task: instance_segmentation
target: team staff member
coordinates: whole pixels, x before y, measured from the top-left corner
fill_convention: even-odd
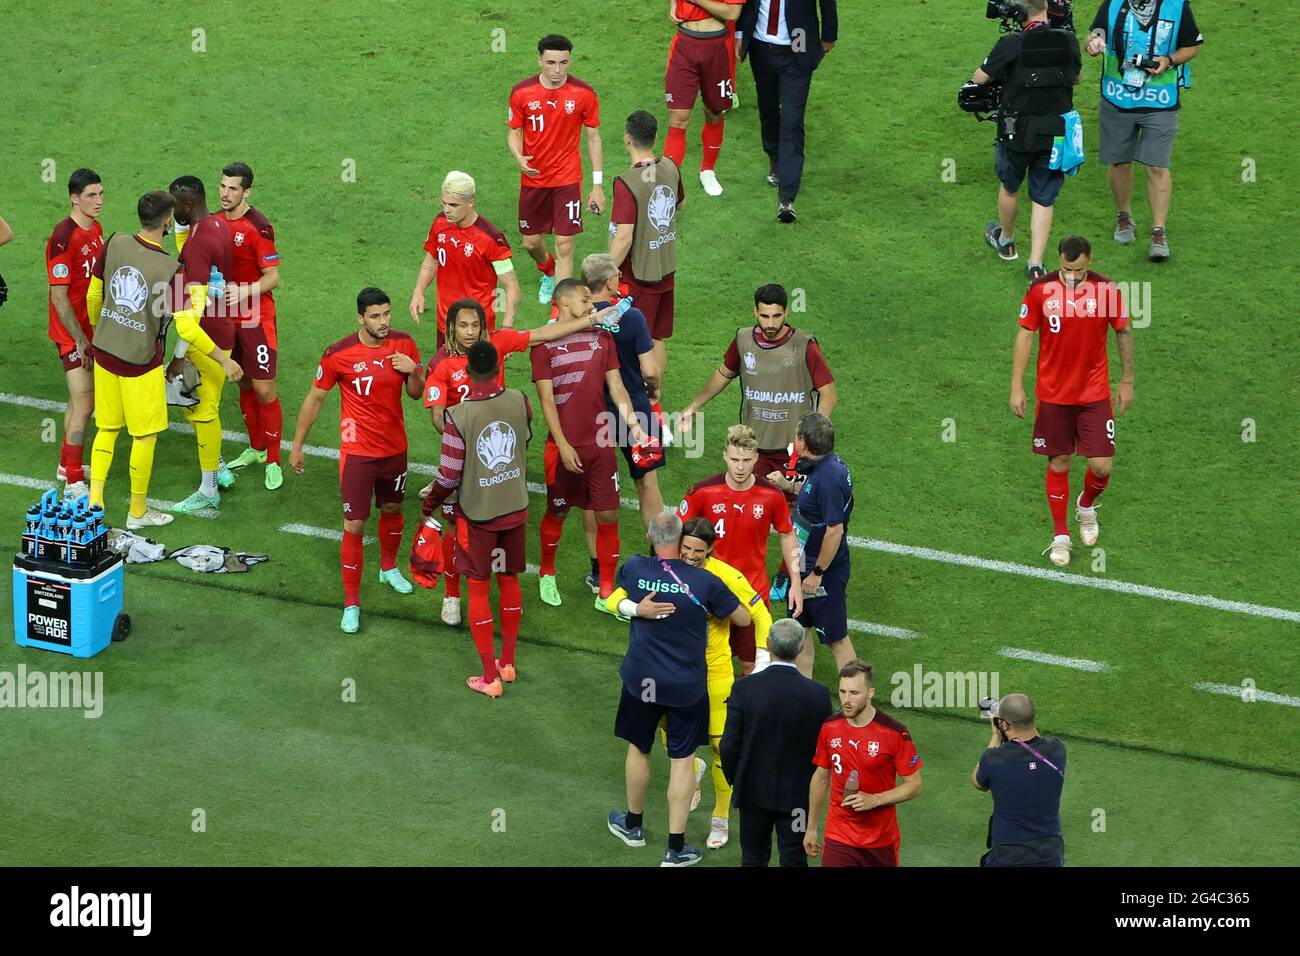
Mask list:
[[[709,615],[745,626],[752,620],[747,610],[717,576],[680,560],[682,525],[676,514],[666,511],[652,520],[647,535],[655,556],[634,555],[618,570],[618,583],[629,595],[620,608],[631,619],[629,647],[619,671],[623,686],[615,722],[615,735],[629,742],[625,768],[628,810],[609,813],[608,829],[631,847],[644,846],[643,815],[650,774],[649,755],[658,726],[664,720],[670,761],[668,846],[661,866],[687,866],[700,861],[701,851],[684,843],[694,785],[694,751],[710,742],[707,653]]]
[[[707,195],[718,196],[723,192],[715,171],[724,135],[724,114],[732,105],[735,73],[734,52],[734,26],[745,0],[669,0],[669,19],[678,26],[670,45],[665,80],[665,94],[669,112],[669,130],[663,153],[679,168],[683,165],[686,148],[685,136],[697,94],[702,102],[705,118],[701,133],[700,182]]]
[[[802,574],[800,583],[804,604],[797,618],[810,633],[798,663],[802,673],[811,678],[815,647],[813,631],[820,642],[830,647],[837,668],[856,657],[852,642],[848,635],[847,588],[852,569],[846,535],[854,504],[852,479],[845,461],[834,452],[835,432],[829,418],[811,411],[800,419],[795,445],[800,460],[796,466],[801,477],[794,519],[802,554]],[[794,484],[775,472],[768,476],[773,483],[793,488]]]
[[[271,491],[283,486],[281,455],[282,408],[275,385],[277,352],[276,315],[273,290],[279,287],[279,257],[273,227],[261,212],[248,204],[254,173],[247,164],[236,162],[223,167],[220,183],[220,202],[233,242],[233,280],[226,283],[225,305],[236,321],[236,357],[246,373],[240,384],[240,406],[251,446],[229,464],[236,470],[257,462],[265,464],[264,487]]]
[[[435,431],[443,433],[445,412],[469,396],[472,386],[467,367],[469,350],[475,343],[486,341],[493,345],[498,355],[498,384],[504,387],[504,360],[509,354],[525,351],[531,346],[554,340],[597,324],[613,311],[600,315],[579,316],[553,322],[533,330],[498,329],[488,333],[485,309],[475,300],[466,298],[453,303],[448,310],[448,337],[429,365],[429,371],[424,386],[424,405],[429,408]],[[442,622],[455,627],[461,623],[459,574],[454,569],[453,562],[457,520],[454,505],[449,499],[443,502],[442,549],[446,590],[441,613]],[[420,492],[424,498],[434,488],[432,483]]]
[[[79,168],[72,173],[68,182],[70,214],[56,225],[47,242],[46,258],[49,293],[48,335],[56,346],[64,371],[68,397],[57,478],[65,482],[65,494],[79,495],[86,493],[83,453],[86,427],[94,408],[93,376],[89,358],[90,340],[93,334],[86,307],[86,294],[92,274],[102,262],[104,243],[102,228],[98,221],[104,203],[104,191],[101,178],[93,169]]]
[[[1107,165],[1109,181],[1117,209],[1116,243],[1131,244],[1136,240],[1136,227],[1131,211],[1135,160],[1146,167],[1149,205],[1153,221],[1148,258],[1160,262],[1170,257],[1165,222],[1172,193],[1171,156],[1180,116],[1180,88],[1191,86],[1189,61],[1197,56],[1204,42],[1188,0],[1102,0],[1086,45],[1089,56],[1104,55],[1099,108],[1101,162]],[[1139,54],[1154,62],[1152,66],[1139,68],[1134,65]]]
[[[1027,694],[1010,694],[995,704],[991,712],[992,736],[972,775],[973,784],[979,791],[992,791],[993,811],[989,824],[988,851],[981,859],[981,866],[1064,866],[1064,847],[1059,808],[1066,764],[1066,748],[1060,740],[1040,737],[1035,726],[1035,708]]]
[[[729,638],[730,621],[710,615],[708,619],[708,638],[706,654],[707,688],[709,703],[709,738],[714,757],[712,776],[715,794],[715,805],[711,818],[711,829],[706,845],[710,848],[720,848],[728,842],[731,786],[722,772],[720,745],[727,714],[727,703],[734,681]],[[750,613],[759,646],[766,649],[768,634],[772,626],[771,616],[758,592],[752,588],[742,573],[714,556],[712,550],[717,537],[710,523],[702,518],[692,518],[683,524],[679,557],[686,563],[716,575]],[[607,600],[607,606],[615,612],[628,593],[619,587]],[[692,798],[692,810],[698,802],[699,787],[697,778],[696,791]]]
[[[199,373],[199,383],[195,391],[198,403],[181,409],[194,430],[201,473],[200,488],[171,509],[176,512],[220,511],[220,489],[232,486],[237,478],[221,458],[222,434],[219,408],[226,377],[225,369],[189,341],[179,331],[172,359],[167,367],[166,378],[170,381],[182,373],[183,362],[188,359]],[[225,215],[208,212],[204,183],[195,176],[180,176],[168,187],[175,203],[176,243],[185,283],[207,285],[214,267],[223,281],[233,274],[233,241]],[[232,353],[236,343],[236,332],[231,310],[226,308],[223,296],[215,296],[206,304],[200,324],[202,331],[226,353]]]
[[[803,845],[809,857],[821,855],[823,867],[898,867],[901,839],[895,806],[918,796],[923,788],[920,773],[923,764],[905,725],[874,708],[875,687],[872,666],[854,658],[840,668],[839,696],[842,708],[822,725],[813,762],[817,768],[809,787],[809,822]],[[825,818],[824,848],[818,837],[818,827]]]
[[[458,488],[455,560],[456,570],[468,577],[470,631],[482,663],[482,675],[469,677],[466,683],[472,690],[494,698],[502,696],[504,683],[516,682],[515,655],[522,613],[522,599],[518,578],[525,568],[528,507],[527,444],[531,437],[531,408],[523,392],[500,385],[499,356],[490,342],[478,341],[469,348],[466,358],[471,391],[453,408],[446,410],[439,471],[426,507],[431,512]],[[496,571],[502,622],[502,654],[495,658],[494,625],[489,599],[490,575]],[[474,443],[475,454],[467,454],[467,442]]]
[[[584,136],[591,163],[593,188],[586,204],[597,215],[604,210],[603,151],[599,130],[599,102],[593,87],[569,74],[573,45],[568,38],[551,33],[538,42],[538,73],[517,84],[509,93],[507,145],[521,171],[518,217],[524,246],[542,274],[538,297],[543,305],[551,305],[556,281],[573,275],[574,236],[582,231],[582,165],[579,145]],[[555,235],[555,254],[551,256],[546,247],[546,236]]]
[[[147,499],[157,434],[167,428],[166,386],[162,364],[168,319],[174,315],[179,332],[236,380],[240,375],[239,367],[197,327],[207,299],[206,285],[192,285],[190,309],[177,309],[173,297],[184,293],[171,285],[180,265],[162,250],[161,242],[172,222],[174,201],[168,192],[145,193],[136,204],[141,229],[135,236],[112,234],[91,273],[86,302],[88,313],[96,318],[93,345],[98,428],[92,451],[90,500],[95,504],[104,505],[104,486],[113,461],[115,443],[122,428],[127,428],[133,439],[130,458],[131,500],[127,521],[129,531],[169,524],[174,516],[148,508]]]
[[[4,219],[0,216],[0,247],[14,239],[14,233],[12,229]],[[0,276],[0,307],[4,304],[8,296],[8,288],[2,276]]]
[[[756,473],[765,476],[773,471],[788,471],[798,423],[802,414],[816,410],[829,418],[837,403],[837,393],[833,376],[814,335],[788,324],[788,298],[785,288],[777,283],[760,286],[754,294],[755,326],[738,329],[718,370],[680,415],[681,428],[688,431],[696,413],[739,377],[741,388],[740,422],[754,430],[759,444]]]
[[[408,334],[391,330],[392,309],[389,297],[379,288],[367,287],[357,295],[358,331],[326,349],[316,371],[315,380],[298,413],[290,463],[297,475],[305,470],[303,446],[330,390],[337,382],[341,395],[340,436],[340,482],[344,528],[340,553],[345,605],[339,629],[354,634],[360,625],[360,591],[364,562],[363,536],[373,500],[379,507],[380,581],[401,594],[412,593],[413,587],[402,575],[396,563],[404,526],[402,504],[407,476],[407,441],[400,396],[419,398],[423,384],[417,345]]]
[[[1091,246],[1081,235],[1063,238],[1058,249],[1060,268],[1031,285],[1022,302],[1018,332],[1014,347],[1010,407],[1015,416],[1024,418],[1027,403],[1023,380],[1035,334],[1039,340],[1035,394],[1033,452],[1048,456],[1046,491],[1055,534],[1047,550],[1054,565],[1068,565],[1072,546],[1067,520],[1070,460],[1076,452],[1089,460],[1082,490],[1076,501],[1076,516],[1082,542],[1090,548],[1100,537],[1095,504],[1110,480],[1115,454],[1115,408],[1121,416],[1133,402],[1134,376],[1134,344],[1129,316],[1119,289],[1109,278],[1090,270]],[[1122,370],[1112,407],[1108,366],[1107,329],[1114,329]]]
[[[503,328],[513,327],[521,292],[511,259],[510,247],[503,233],[491,222],[476,211],[476,181],[466,173],[453,170],[445,177],[441,191],[441,210],[434,219],[423,247],[425,252],[409,305],[412,318],[418,324],[425,309],[425,289],[436,279],[437,344],[440,348],[446,337],[448,306],[462,298],[473,298],[484,307],[489,331],[495,328],[495,291],[499,282],[505,291],[505,310],[502,320]]]
[[[621,290],[645,316],[654,342],[654,358],[660,373],[660,390],[666,365],[666,341],[673,334],[676,255],[677,212],[685,202],[678,165],[668,156],[656,157],[657,120],[651,113],[639,110],[628,116],[623,139],[632,167],[617,178],[613,190],[610,253],[622,276]]]

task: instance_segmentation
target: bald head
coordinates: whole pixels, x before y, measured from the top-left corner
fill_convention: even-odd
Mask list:
[[[1015,693],[1006,695],[998,704],[998,717],[1002,718],[1015,730],[1026,730],[1034,726],[1035,720],[1035,711],[1034,706],[1030,698],[1024,694]]]

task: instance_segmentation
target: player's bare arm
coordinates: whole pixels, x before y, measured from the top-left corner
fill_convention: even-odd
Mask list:
[[[1116,330],[1116,342],[1121,362],[1121,379],[1117,389],[1115,407],[1118,415],[1123,415],[1133,401],[1134,393],[1134,341],[1130,322],[1121,329]]]
[[[74,341],[79,358],[85,363],[89,353],[90,343],[84,334],[70,302],[68,286],[50,286],[50,298],[63,325]],[[90,317],[93,325],[99,316]]]
[[[254,301],[262,295],[273,291],[280,286],[279,266],[272,266],[262,269],[262,276],[257,282],[241,284],[235,283],[228,283],[226,288],[225,299],[227,307],[236,307],[245,302]]]
[[[844,799],[841,805],[859,812],[902,803],[915,798],[922,790],[921,772],[918,770],[909,776],[902,778],[903,782],[891,790],[880,793],[867,793],[860,791]]]
[[[610,242],[609,252],[613,259],[615,265],[621,266],[631,249],[634,231],[634,223],[618,223]]]
[[[4,245],[13,240],[15,235],[12,229],[2,217],[0,217],[0,246]]]
[[[500,271],[501,262],[494,263],[494,267],[499,268],[498,277],[500,285],[505,289],[506,299],[502,322],[502,328],[513,328],[518,305],[521,298],[521,288],[516,274],[509,260],[504,260],[505,271]]]
[[[532,156],[523,154],[523,128],[508,129],[507,142],[508,147],[516,162],[525,176],[534,177],[538,175],[540,171],[531,164]]]
[[[554,321],[529,331],[529,348],[557,340],[575,332],[587,329],[614,318],[617,314],[617,307],[611,306],[590,315]]]
[[[804,842],[804,850],[809,857],[819,857],[821,850],[821,842],[818,838],[819,825],[825,818],[829,803],[830,785],[830,772],[828,768],[817,767],[811,778],[809,788],[809,815]]]
[[[605,372],[606,387],[627,428],[629,436],[637,443],[644,441],[647,437],[638,424],[636,413],[622,380],[620,370],[615,369]]]
[[[737,607],[728,617],[729,621],[738,627],[746,627],[753,623],[753,619],[743,601]]]
[[[660,397],[659,388],[661,370],[652,350],[638,355],[639,369],[648,394],[652,401],[658,401]]]
[[[694,415],[700,411],[706,404],[723,391],[735,376],[724,367],[719,367],[715,371],[706,385],[683,411],[680,417],[681,428],[683,432],[689,432],[692,424]]]
[[[829,382],[818,390],[818,398],[817,411],[821,414],[830,417],[837,403],[837,390],[834,382]]]
[[[1031,352],[1035,333],[1023,328],[1019,328],[1014,346],[1011,390],[1009,404],[1012,411],[1017,417],[1023,418],[1026,413],[1027,398],[1023,383]]]
[[[296,474],[303,474],[305,467],[305,458],[302,447],[320,413],[329,392],[313,385],[304,399],[296,420],[293,444],[290,456],[290,464]]]
[[[554,400],[553,382],[548,379],[540,379],[535,383],[544,417],[550,435],[559,450],[561,461],[565,468],[576,474],[583,474],[581,462],[576,452],[565,438]]]
[[[420,316],[425,310],[425,291],[434,280],[436,273],[436,260],[426,251],[419,270],[409,306],[409,311],[416,324],[420,323]]]
[[[591,168],[594,176],[603,172],[603,147],[598,126],[585,127],[585,140]],[[601,183],[594,183],[588,198],[588,209],[598,215],[603,213],[606,202],[606,197]]]
[[[829,566],[838,551],[844,535],[844,524],[826,525],[822,543],[814,566],[825,568]],[[812,596],[822,584],[822,576],[815,573],[811,573],[802,579],[802,590],[805,595]]]
[[[390,363],[392,368],[405,376],[405,392],[409,398],[421,398],[423,393],[423,381],[420,375],[421,367],[411,356],[401,351],[393,353]]]
[[[797,617],[802,613],[803,602],[801,582],[801,550],[796,533],[792,530],[779,535],[784,565],[792,585],[788,590],[788,605],[790,609],[790,616]]]
[[[445,414],[446,410],[444,406],[435,406],[430,409],[431,419],[433,426],[440,435],[445,433]]]

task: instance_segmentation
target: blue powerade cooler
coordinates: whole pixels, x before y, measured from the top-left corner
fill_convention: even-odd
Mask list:
[[[130,618],[123,613],[124,559],[119,555],[108,551],[92,564],[82,567],[22,554],[15,557],[13,569],[13,600],[16,643],[84,658],[95,656],[113,641],[124,640],[130,629]]]

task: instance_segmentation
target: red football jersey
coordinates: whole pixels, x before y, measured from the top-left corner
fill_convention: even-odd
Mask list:
[[[679,20],[696,21],[712,18],[712,14],[706,10],[690,0],[676,0],[675,14]],[[721,2],[739,6],[744,4],[746,0],[721,0]]]
[[[831,771],[829,807],[824,837],[852,847],[869,848],[898,844],[900,839],[895,805],[863,811],[842,807],[844,786],[853,770],[859,771],[859,790],[864,793],[882,793],[895,788],[897,776],[909,776],[921,769],[923,763],[905,726],[877,709],[874,718],[864,727],[853,727],[842,714],[834,715],[822,724],[813,764]]]
[[[551,380],[553,388],[554,400],[565,439],[574,448],[594,445],[606,415],[605,388],[607,372],[619,370],[618,354],[612,335],[602,328],[573,333],[558,340],[533,348],[530,353],[533,381]]]
[[[470,394],[471,384],[466,369],[468,360],[466,355],[449,355],[445,347],[438,351],[432,361],[425,381],[424,404],[426,408],[440,407],[449,408],[456,406]],[[507,355],[528,350],[531,334],[528,330],[499,329],[489,333],[488,338],[497,350],[499,367],[498,384],[504,386],[504,360]]]
[[[233,245],[233,275],[226,276],[227,280],[242,284],[254,283],[261,279],[264,270],[279,265],[280,259],[276,248],[273,228],[265,216],[250,206],[242,217],[227,220]],[[272,292],[263,292],[256,301],[248,304],[258,312],[262,321],[273,321],[275,317],[275,306]]]
[[[770,532],[787,533],[793,530],[788,503],[783,493],[763,478],[756,477],[754,484],[744,491],[733,490],[727,483],[725,473],[699,481],[689,490],[679,506],[679,514],[683,521],[693,517],[703,517],[713,525],[717,536],[713,551],[715,556],[743,573],[752,587],[766,600],[770,586],[766,569],[767,546]]]
[[[1104,275],[1089,271],[1085,280],[1071,288],[1061,281],[1059,272],[1050,273],[1031,284],[1022,302],[1019,323],[1021,327],[1039,334],[1035,395],[1041,401],[1055,404],[1084,405],[1107,399],[1110,393],[1108,369],[1107,336],[1109,328],[1121,329],[1130,321],[1120,289]]]
[[[557,89],[546,88],[535,75],[516,85],[510,92],[508,107],[508,127],[523,130],[523,154],[531,157],[531,166],[540,173],[532,178],[521,173],[520,186],[546,188],[571,185],[582,181],[581,144],[583,127],[599,126],[599,104],[594,88],[572,75]]]
[[[97,220],[84,230],[69,216],[57,224],[47,242],[46,257],[48,282],[50,286],[67,286],[70,303],[87,339],[94,337],[86,312],[86,295],[91,277],[100,259],[105,245],[102,228]],[[60,354],[65,354],[75,348],[75,342],[64,326],[51,299],[48,308],[48,332],[50,339],[58,344]]]
[[[234,248],[228,221],[222,213],[213,213],[193,224],[189,236],[179,255],[179,260],[183,267],[183,280],[187,287],[191,284],[206,285],[211,277],[211,270],[214,265],[223,278],[229,279],[233,274]],[[236,331],[232,312],[219,299],[208,302],[200,324],[203,331],[209,335],[217,346],[228,351],[233,348]]]
[[[487,317],[489,330],[495,329],[494,294],[497,284],[497,275],[493,262],[510,260],[511,250],[505,236],[486,217],[478,216],[472,224],[463,228],[451,224],[441,212],[434,219],[423,247],[434,259],[436,265],[437,329],[445,333],[445,314],[450,304],[461,298],[473,298],[484,307]]]
[[[358,334],[353,334],[329,347],[325,352],[317,369],[314,386],[328,391],[338,381],[341,395],[341,449],[344,453],[376,458],[392,456],[407,450],[402,401],[406,376],[394,370],[387,358],[399,351],[409,356],[418,364],[420,355],[414,341],[407,333],[392,331],[383,343],[373,348],[362,343]]]

